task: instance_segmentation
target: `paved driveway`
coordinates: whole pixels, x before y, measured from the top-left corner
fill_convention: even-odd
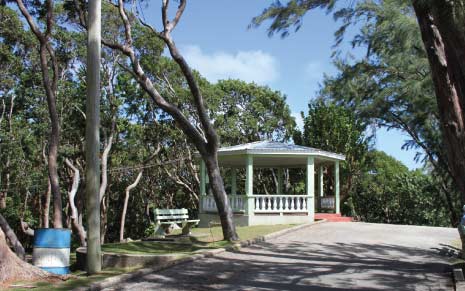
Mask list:
[[[453,290],[452,284],[446,263],[449,252],[453,250],[449,243],[459,238],[456,229],[359,223],[322,223],[299,230],[289,235],[268,241],[264,243],[243,249],[237,253],[226,252],[218,256],[191,263],[182,264],[156,274],[152,274],[105,290]]]

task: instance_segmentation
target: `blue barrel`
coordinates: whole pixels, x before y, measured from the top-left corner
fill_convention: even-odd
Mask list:
[[[33,257],[32,261],[35,266],[52,273],[61,275],[70,273],[69,269],[70,261],[70,254],[71,232],[69,229],[44,228],[40,229],[36,229],[34,232]]]

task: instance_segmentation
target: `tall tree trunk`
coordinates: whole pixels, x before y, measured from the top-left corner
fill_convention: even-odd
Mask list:
[[[461,201],[464,205],[465,199],[465,156],[465,58],[465,20],[464,15],[457,15],[461,10],[463,14],[464,5],[463,1],[448,1],[444,0],[430,1],[413,0],[413,4],[430,64],[440,118],[443,138],[453,178],[461,193]]]
[[[108,210],[110,202],[110,198],[109,196],[105,196],[101,203],[101,217],[100,226],[101,224],[100,231],[100,236],[101,244],[104,244],[106,239],[106,235],[108,227],[107,223],[108,221]]]
[[[6,195],[8,194],[4,193],[8,190],[4,189],[6,190],[0,190],[0,209],[2,209],[6,208]],[[2,100],[2,110],[0,116],[0,130],[5,115],[6,109],[6,105],[3,99]],[[4,169],[3,168],[0,172],[0,189],[4,188],[2,181],[3,173]],[[0,151],[2,151],[2,147],[0,143]]]
[[[100,213],[100,170],[99,155],[100,139],[99,135],[100,117],[100,84],[101,36],[101,0],[94,0],[89,2],[88,25],[87,56],[87,91],[86,114],[86,197],[88,217],[87,222],[88,227],[87,234],[87,273],[94,274],[101,271],[101,252]]]
[[[44,194],[42,208],[43,206],[42,219],[43,224],[42,227],[45,228],[49,228],[50,214],[51,191],[51,185],[49,177],[47,180],[47,190]],[[42,156],[45,164],[48,168],[48,159],[46,153],[46,144],[44,144],[42,152]]]
[[[141,169],[136,178],[134,182],[126,188],[125,194],[125,198],[122,213],[120,225],[120,236],[119,238],[121,243],[124,239],[125,220],[127,209],[129,199],[130,191],[137,186],[141,179],[143,174],[144,168],[151,160],[157,156],[161,149],[161,145],[157,143],[157,147],[156,149],[148,158],[143,161]]]
[[[215,150],[213,153],[209,153],[203,157],[207,170],[213,194],[213,196],[217,206],[223,233],[224,239],[232,241],[239,239],[237,235],[234,223],[232,210],[231,210],[224,186],[224,183],[220,171],[218,164],[217,155]]]
[[[80,172],[68,159],[64,159],[66,164],[73,172],[73,181],[71,189],[68,194],[69,199],[69,203],[71,210],[71,223],[72,227],[78,236],[80,241],[80,245],[83,247],[87,246],[86,239],[86,233],[83,226],[79,222],[79,216],[77,208],[75,204],[75,200],[76,194],[78,190],[80,179]]]
[[[26,256],[24,248],[14,232],[9,225],[5,218],[0,214],[0,228],[6,236],[10,242],[16,254],[21,260],[25,261]]]
[[[46,25],[45,32],[42,32],[24,4],[23,0],[16,0],[19,9],[29,25],[29,26],[39,42],[39,54],[42,80],[46,95],[50,121],[51,125],[51,130],[49,136],[49,144],[48,163],[49,177],[51,185],[51,190],[53,197],[53,226],[56,228],[63,228],[62,211],[62,200],[60,191],[57,160],[60,135],[60,128],[58,115],[56,105],[56,97],[58,77],[58,65],[53,47],[50,43],[50,39],[54,24],[54,4],[53,0],[46,0],[44,5],[45,9],[45,23]]]
[[[48,187],[47,185],[47,190],[44,195],[43,208],[43,218],[42,216],[43,224],[43,228],[49,228],[49,218],[50,212],[51,192],[51,186],[50,179],[46,179],[49,181],[47,181]]]
[[[124,236],[125,222],[127,209],[130,193],[130,191],[136,187],[140,181],[141,178],[143,174],[143,170],[141,170],[138,174],[134,182],[127,187],[125,193],[125,197],[122,212],[120,224],[120,228],[119,241],[122,242],[124,241]]]
[[[51,191],[53,198],[53,228],[63,228],[62,207],[62,199],[60,189],[58,171],[58,152],[60,133],[59,119],[56,106],[56,98],[55,91],[52,87],[49,77],[47,54],[47,43],[41,43],[40,48],[40,59],[43,81],[46,91],[47,101],[51,126],[51,130],[49,135],[48,150],[48,168],[51,187]]]
[[[109,197],[106,197],[106,191],[108,184],[108,167],[109,155],[112,147],[115,131],[116,121],[117,120],[113,119],[110,131],[110,135],[107,140],[106,145],[102,154],[101,163],[101,182],[99,190],[99,200],[101,205],[100,216],[101,214],[100,229],[100,238],[102,245],[105,241],[105,239],[107,228],[107,219],[108,211]]]

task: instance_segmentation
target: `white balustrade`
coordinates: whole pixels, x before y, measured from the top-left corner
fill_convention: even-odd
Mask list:
[[[248,199],[255,199],[254,203],[255,207],[254,212],[257,213],[279,213],[302,212],[308,212],[307,204],[307,200],[308,196],[302,195],[254,195]]]
[[[242,195],[227,195],[231,207],[234,212],[244,211],[245,207],[244,206],[244,202],[246,198],[246,196]],[[217,208],[216,203],[212,195],[202,195],[201,197],[202,209],[203,211],[210,212],[217,212]]]
[[[307,202],[308,196],[304,195],[277,195],[274,194],[270,195],[254,195],[250,197],[243,195],[227,195],[230,205],[234,212],[241,212],[245,211],[246,203],[247,199],[254,199],[252,204],[254,208],[254,213],[303,213],[308,212],[308,204]],[[201,198],[202,211],[207,212],[217,212],[217,208],[213,196],[209,195],[203,196]]]

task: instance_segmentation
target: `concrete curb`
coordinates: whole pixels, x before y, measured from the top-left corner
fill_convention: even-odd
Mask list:
[[[238,251],[241,247],[245,247],[279,237],[291,232],[326,222],[324,218],[323,220],[296,226],[279,231],[250,240],[242,241],[234,246],[205,251],[201,253],[181,258],[155,266],[146,267],[130,273],[119,275],[105,279],[99,282],[93,283],[88,286],[75,288],[74,291],[93,290],[99,290],[113,286],[119,283],[144,276],[180,264],[197,261],[201,259],[215,256],[226,251]]]

